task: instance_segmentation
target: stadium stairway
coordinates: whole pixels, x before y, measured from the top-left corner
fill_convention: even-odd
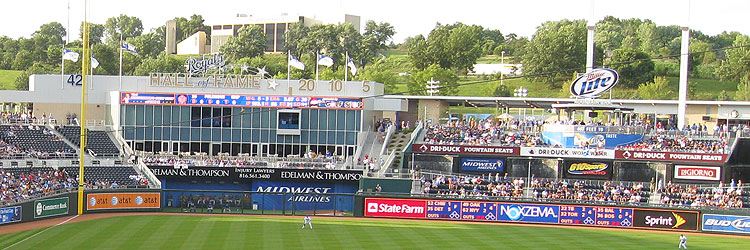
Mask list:
[[[69,146],[75,150],[76,154],[80,155],[80,147],[72,142],[58,131],[55,128],[55,127],[49,124],[46,124],[45,127],[56,136],[59,138]]]

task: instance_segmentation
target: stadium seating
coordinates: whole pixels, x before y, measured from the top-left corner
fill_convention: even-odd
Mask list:
[[[44,159],[57,158],[74,158],[77,156],[74,149],[61,140],[45,127],[39,126],[0,125],[0,138],[5,144],[12,145],[16,147],[28,156]]]
[[[120,152],[117,146],[110,138],[106,131],[96,131],[87,129],[88,137],[86,148],[92,151],[96,157],[112,157],[119,156]],[[80,146],[80,126],[64,126],[56,128],[63,136],[74,144]]]
[[[99,188],[106,188],[114,183],[118,183],[115,187],[131,187],[141,185],[133,177],[138,175],[134,168],[127,166],[123,167],[115,166],[89,166],[84,168],[84,180],[87,183]],[[60,169],[65,171],[76,180],[78,177],[78,167],[61,167]],[[97,181],[101,183],[100,185],[96,185]]]

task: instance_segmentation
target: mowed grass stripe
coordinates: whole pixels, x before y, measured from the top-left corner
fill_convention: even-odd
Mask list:
[[[300,230],[302,220],[298,217],[273,218],[249,216],[235,217],[207,216],[154,215],[112,218],[61,225],[37,236],[33,242],[24,242],[14,249],[164,249],[240,249],[430,249],[434,248],[441,249],[675,249],[680,232],[633,231],[607,230],[603,228],[547,228],[490,223],[478,224],[452,223],[429,221],[378,220],[360,219],[314,218],[315,230]],[[692,249],[746,249],[750,237],[732,238],[718,236],[688,234],[688,246]],[[1,239],[21,239],[25,236],[33,234],[34,230],[3,235]],[[151,232],[143,227],[156,227],[159,223],[167,224],[155,232],[162,237],[145,237]],[[207,241],[220,241],[218,234],[225,235],[225,244],[203,244]],[[145,241],[144,245],[124,245],[119,242]],[[99,231],[109,232],[109,237],[97,236]],[[80,241],[104,241],[85,244]],[[283,238],[297,238],[285,242]],[[118,233],[113,227],[122,227]],[[0,246],[13,243],[0,242]],[[240,238],[233,244],[232,238]],[[139,233],[125,232],[128,229]],[[131,222],[120,218],[129,218]]]
[[[35,234],[38,232],[43,230],[43,228],[41,229],[37,229],[19,232],[10,234],[6,234],[0,235],[0,249],[3,249],[30,236]]]
[[[155,216],[148,223],[138,230],[134,230],[127,232],[121,232],[124,234],[120,237],[126,238],[129,236],[139,240],[127,242],[128,241],[121,241],[117,248],[124,249],[142,249],[153,248],[158,245],[158,243],[162,242],[163,232],[172,232],[177,230],[176,223],[179,217],[173,216]]]

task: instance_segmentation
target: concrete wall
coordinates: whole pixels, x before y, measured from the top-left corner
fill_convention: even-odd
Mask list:
[[[166,41],[165,50],[167,54],[172,54],[176,53],[176,25],[177,25],[175,20],[168,20],[166,24],[166,36],[165,43]]]
[[[177,55],[198,54],[206,54],[205,48],[206,48],[207,37],[205,31],[198,31],[179,43],[177,45]]]
[[[447,113],[449,107],[447,103],[439,100],[419,100],[418,106],[418,110],[412,111],[418,113],[418,120],[427,120],[431,119],[434,122],[438,122],[440,117],[441,118],[449,117]],[[408,112],[412,112],[411,110]]]
[[[211,39],[211,49],[210,53],[219,53],[220,49],[220,47],[228,41],[228,39],[232,37],[232,35],[220,35],[212,34]]]
[[[66,114],[76,114],[77,118],[81,120],[80,113],[81,115],[80,103],[76,104],[66,103],[62,104],[58,103],[34,103],[34,114],[39,118],[44,112],[49,117],[51,113],[58,122],[58,124],[66,120]],[[87,104],[87,120],[108,120],[106,116],[108,112],[106,109],[108,105],[100,104]]]

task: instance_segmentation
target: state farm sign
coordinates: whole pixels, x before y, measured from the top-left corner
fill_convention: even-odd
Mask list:
[[[453,145],[443,145],[421,144],[412,144],[412,151],[416,152],[429,153],[454,154],[479,154],[502,155],[518,155],[518,147],[510,147],[488,146],[475,146]]]
[[[679,179],[701,180],[716,181],[720,180],[721,167],[700,166],[696,166],[674,165],[674,178]]]
[[[378,217],[388,217],[411,218],[425,218],[426,214],[426,201],[422,200],[395,199],[365,198],[365,216]]]
[[[728,155],[722,154],[694,153],[668,152],[642,151],[617,150],[615,153],[616,159],[637,160],[645,160],[668,161],[699,162],[724,163]]]

